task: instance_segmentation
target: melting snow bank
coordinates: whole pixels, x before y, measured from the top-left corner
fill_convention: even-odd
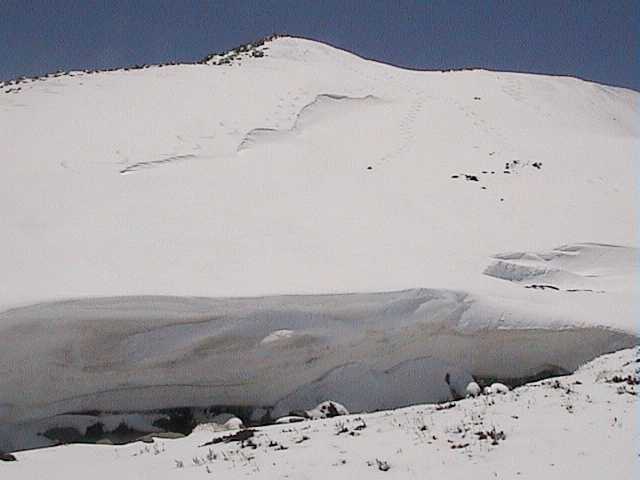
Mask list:
[[[394,478],[425,478],[425,471],[431,477],[451,480],[474,478],[537,478],[564,479],[637,478],[640,431],[637,427],[638,387],[640,380],[640,350],[634,348],[601,357],[581,368],[574,375],[533,383],[502,395],[482,396],[440,405],[422,405],[401,409],[241,430],[235,434],[217,433],[211,428],[198,428],[188,437],[174,440],[156,439],[150,444],[136,443],[118,447],[75,445],[15,453],[16,462],[0,463],[1,476],[17,480],[41,477],[44,471],[49,479],[85,478],[89,472],[98,472],[106,478],[173,478],[177,473],[195,478],[210,473],[212,477],[229,479],[264,478],[352,478],[356,475],[378,474]]]
[[[639,339],[633,331],[614,330],[595,323],[579,324],[590,305],[584,298],[577,304],[575,294],[554,292],[553,302],[546,306],[540,299],[548,293],[518,288],[518,299],[492,298],[447,290],[418,289],[385,293],[221,299],[173,297],[124,297],[77,300],[29,306],[0,314],[0,337],[11,338],[0,354],[0,450],[10,451],[50,445],[57,440],[73,441],[108,435],[114,441],[126,441],[146,433],[168,431],[189,433],[194,425],[223,412],[233,413],[249,424],[264,424],[295,411],[308,410],[327,399],[339,400],[350,411],[372,411],[429,402],[445,402],[465,395],[467,385],[475,379],[483,386],[498,380],[512,386],[547,376],[567,373],[601,354],[636,345]],[[569,308],[562,309],[561,298],[567,298]]]

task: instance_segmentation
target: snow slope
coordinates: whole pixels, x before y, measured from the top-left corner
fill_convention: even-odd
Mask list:
[[[424,405],[397,410],[258,428],[249,441],[200,446],[228,434],[204,426],[186,438],[175,440],[156,439],[152,444],[136,443],[119,447],[107,446],[71,445],[15,454],[17,462],[0,464],[2,475],[13,480],[68,479],[85,478],[88,471],[96,479],[128,478],[161,480],[167,478],[266,478],[270,479],[291,478],[318,479],[368,478],[418,479],[431,478],[464,479],[519,478],[526,479],[607,478],[626,479],[637,478],[639,469],[638,386],[628,384],[639,379],[638,348],[600,358],[580,369],[576,374],[556,380],[548,380],[522,387],[505,395],[486,396],[438,406]]]
[[[492,290],[496,283],[479,275],[490,256],[507,251],[537,251],[583,241],[635,246],[637,229],[634,160],[640,130],[637,93],[573,79],[485,71],[415,72],[378,64],[309,40],[280,38],[267,43],[265,58],[249,57],[234,65],[181,65],[91,74],[79,72],[35,81],[0,89],[0,143],[3,147],[0,199],[1,264],[7,280],[0,291],[0,305],[7,307],[80,296],[142,295],[231,296],[394,290],[419,287],[464,289],[482,283]],[[462,174],[478,175],[478,182],[450,178]],[[507,171],[505,163],[519,162]]]
[[[0,263],[3,275],[0,298],[0,449],[21,449],[16,432],[63,413],[93,410],[128,411],[185,406],[232,405],[266,407],[279,414],[332,397],[353,409],[387,408],[447,398],[446,373],[462,386],[473,376],[518,381],[541,373],[568,371],[601,354],[638,343],[636,157],[640,133],[637,92],[566,78],[484,71],[416,72],[379,64],[313,41],[285,37],[273,39],[247,53],[211,57],[204,63],[96,73],[76,72],[0,86]]]

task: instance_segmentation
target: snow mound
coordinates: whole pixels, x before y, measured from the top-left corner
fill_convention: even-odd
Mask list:
[[[268,335],[263,339],[261,341],[262,344],[266,344],[283,340],[290,339],[294,335],[294,331],[285,329],[283,330],[279,330],[275,331]]]
[[[491,386],[485,387],[484,393],[488,395],[505,394],[506,394],[510,391],[509,387],[501,383],[497,382],[496,382],[489,385]]]
[[[495,255],[496,260],[485,269],[483,274],[519,284],[525,284],[529,287],[547,287],[572,291],[601,291],[606,286],[620,287],[620,281],[634,275],[638,256],[638,249],[630,247],[587,243],[563,246],[547,252],[520,252]]]
[[[467,397],[476,397],[482,393],[482,390],[480,386],[475,381],[469,383],[466,388],[465,391]]]
[[[280,417],[276,419],[275,424],[283,424],[296,423],[303,422],[307,420],[308,420],[305,416],[289,415],[281,417]]]
[[[299,141],[304,141],[305,137],[315,136],[318,130],[325,130],[335,123],[337,119],[354,118],[364,113],[373,110],[366,107],[380,104],[380,100],[371,95],[363,97],[352,97],[334,94],[322,94],[316,96],[313,101],[305,105],[293,116],[291,126],[283,130],[265,127],[251,129],[242,139],[238,146],[238,152],[251,148],[258,148],[262,145],[273,143],[283,143]],[[315,141],[315,145],[323,145],[322,142]]]
[[[219,414],[206,422],[198,424],[193,430],[193,432],[205,431],[210,432],[216,432],[234,430],[244,428],[244,422],[233,414]]]
[[[319,404],[314,408],[310,410],[306,411],[306,416],[311,419],[318,419],[331,418],[344,415],[349,415],[349,412],[344,405],[334,401],[324,401]]]

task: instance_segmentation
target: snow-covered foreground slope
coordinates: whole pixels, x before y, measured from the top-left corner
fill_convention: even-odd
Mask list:
[[[85,478],[88,471],[96,479],[127,478],[160,480],[167,478],[300,478],[311,479],[368,477],[379,478],[516,479],[568,479],[637,478],[640,471],[640,430],[638,426],[638,386],[640,365],[637,348],[599,358],[573,375],[528,385],[503,395],[484,396],[443,405],[423,405],[397,410],[259,428],[246,440],[202,445],[229,433],[214,433],[204,425],[186,438],[175,440],[155,439],[152,444],[137,443],[119,447],[78,445],[64,446],[16,454],[17,462],[0,464],[1,475],[12,480],[66,479]]]
[[[640,133],[638,93],[572,79],[486,71],[414,72],[378,64],[306,39],[278,38],[238,56],[213,57],[206,63],[98,73],[78,72],[0,86],[0,262],[3,274],[0,295],[0,449],[14,450],[48,443],[40,428],[74,424],[66,414],[99,410],[115,415],[176,407],[243,406],[277,416],[333,397],[353,410],[386,408],[447,399],[452,393],[443,379],[448,372],[457,390],[473,377],[518,382],[540,375],[570,371],[598,355],[638,343],[636,158]]]

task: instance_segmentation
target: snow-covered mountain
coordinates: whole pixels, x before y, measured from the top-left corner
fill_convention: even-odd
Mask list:
[[[182,65],[92,74],[76,73],[3,87],[1,97],[2,199],[0,264],[9,279],[0,291],[0,304],[6,307],[70,297],[139,294],[221,296],[372,291],[422,287],[467,288],[480,282],[495,290],[503,283],[478,276],[496,253],[547,250],[569,243],[589,242],[636,245],[635,160],[640,132],[638,93],[572,79],[485,71],[413,72],[375,63],[316,42],[282,37],[262,46],[264,58],[248,56],[230,65]]]
[[[519,382],[545,374],[566,372],[603,353],[637,344],[637,155],[640,145],[639,93],[568,78],[485,71],[418,72],[379,64],[310,40],[279,37],[190,65],[172,65],[105,72],[75,72],[0,84],[0,143],[3,152],[0,180],[0,263],[4,275],[0,295],[0,450],[35,445],[26,432],[55,415],[96,410],[124,412],[215,405],[259,408],[275,416],[332,397],[354,410],[386,408],[450,398],[445,373],[459,390],[473,377]]]

